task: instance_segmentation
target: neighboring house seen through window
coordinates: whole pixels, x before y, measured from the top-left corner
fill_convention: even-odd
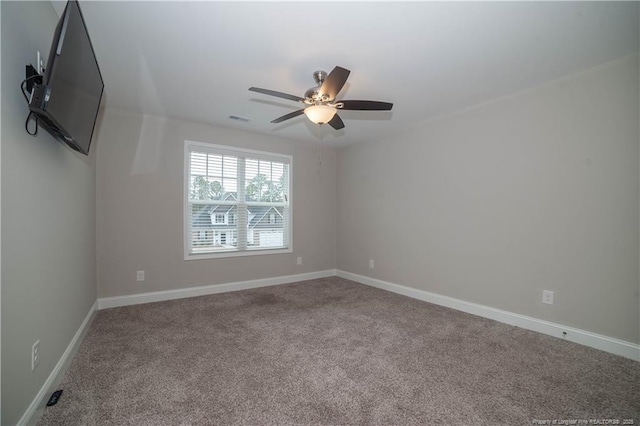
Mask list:
[[[291,166],[291,156],[185,141],[185,258],[203,258],[291,251],[291,210],[290,206]]]

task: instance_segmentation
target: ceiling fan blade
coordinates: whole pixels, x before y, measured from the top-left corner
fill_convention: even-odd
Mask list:
[[[302,102],[304,99],[298,96],[288,94],[271,90],[254,87],[250,87],[249,90],[252,91],[264,94],[282,98],[291,100],[296,101]]]
[[[344,105],[339,109],[346,110],[392,110],[393,104],[391,103],[375,101],[359,100],[343,100],[339,102]]]
[[[338,130],[344,128],[345,126],[341,118],[336,114],[335,114],[333,118],[328,122],[329,125],[336,130]]]
[[[300,115],[304,113],[304,109],[299,109],[301,110],[294,111],[290,113],[286,114],[271,121],[271,123],[279,123],[286,120],[293,118]]]
[[[327,100],[332,101],[340,91],[346,82],[348,77],[349,77],[350,71],[342,67],[336,66],[329,74],[324,81],[320,88],[319,93],[329,96]]]

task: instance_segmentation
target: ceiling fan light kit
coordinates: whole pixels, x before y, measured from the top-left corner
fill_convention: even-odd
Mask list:
[[[315,124],[324,124],[330,122],[336,113],[337,112],[336,108],[325,104],[319,104],[317,105],[310,106],[304,109],[304,113],[308,118],[311,121]]]
[[[392,110],[393,103],[365,100],[344,100],[335,102],[336,97],[346,82],[350,71],[337,65],[328,75],[325,71],[317,71],[312,75],[318,86],[307,90],[304,97],[297,96],[262,88],[250,87],[248,90],[268,95],[303,103],[309,106],[284,115],[271,121],[271,123],[278,123],[304,114],[315,124],[328,124],[336,130],[344,128],[344,124],[337,113],[337,109],[348,110],[367,110],[371,111]]]

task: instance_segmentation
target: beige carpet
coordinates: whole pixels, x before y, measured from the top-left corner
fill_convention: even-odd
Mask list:
[[[303,424],[342,425],[530,425],[542,420],[633,419],[635,425],[640,424],[640,364],[622,357],[369,287],[336,277],[265,288],[99,311],[61,386],[65,390],[58,404],[45,410],[40,425],[280,425]]]

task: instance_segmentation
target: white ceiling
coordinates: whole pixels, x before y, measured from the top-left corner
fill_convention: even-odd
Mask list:
[[[301,96],[314,84],[312,73],[317,70],[331,71],[337,64],[352,71],[348,81],[338,98],[378,100],[395,103],[392,112],[340,111],[346,127],[338,132],[325,125],[320,129],[323,142],[336,147],[393,134],[431,118],[535,86],[593,66],[639,51],[639,3],[635,2],[299,2],[188,2],[80,1],[104,80],[106,106],[235,128],[304,141],[316,141],[318,129],[303,115],[279,124],[269,124],[272,119],[302,107],[300,103],[247,91],[251,85]],[[229,120],[230,114],[252,119],[247,123]]]

